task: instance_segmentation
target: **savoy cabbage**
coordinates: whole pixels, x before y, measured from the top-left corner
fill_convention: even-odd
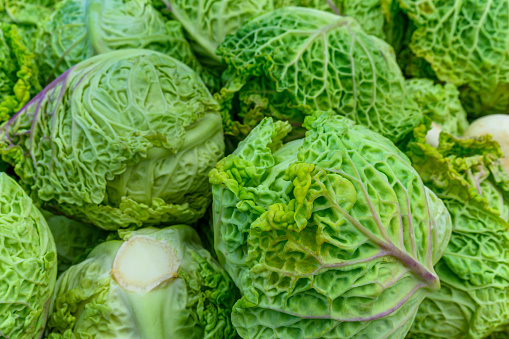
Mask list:
[[[206,174],[225,153],[221,119],[218,106],[196,72],[173,58],[154,51],[140,50],[122,50],[103,54],[86,60],[68,70],[48,86],[1,128],[1,151],[5,160],[13,165],[16,173],[35,199],[51,210],[109,230],[147,224],[194,222],[205,213],[211,195]]]
[[[305,126],[308,130],[305,138],[283,144],[282,140],[291,129],[288,123],[265,118],[240,144],[236,151],[219,162],[210,174],[213,196],[215,246],[218,257],[244,296],[233,306],[232,321],[243,338],[327,338],[380,337],[403,338],[411,326],[421,301],[432,292],[440,289],[440,281],[433,267],[440,258],[448,243],[452,227],[450,216],[441,200],[425,187],[407,157],[387,139],[346,119],[330,113],[317,113],[305,119]]]

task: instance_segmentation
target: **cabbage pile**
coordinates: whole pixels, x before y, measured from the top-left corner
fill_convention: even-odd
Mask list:
[[[386,339],[509,339],[509,1],[491,0],[0,0],[0,338],[256,339]]]

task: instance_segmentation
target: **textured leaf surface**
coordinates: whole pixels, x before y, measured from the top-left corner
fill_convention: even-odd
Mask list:
[[[27,195],[16,182],[4,173],[0,173],[0,255],[2,259],[0,265],[0,334],[7,338],[38,338],[42,336],[47,316],[51,297],[54,290],[57,271],[57,261],[55,244],[45,219]]]
[[[42,81],[46,83],[58,76],[74,65],[94,55],[121,49],[146,49],[158,51],[171,56],[183,62],[201,74],[208,85],[215,87],[219,79],[208,72],[199,64],[183,34],[181,25],[175,21],[167,21],[152,5],[151,1],[145,0],[131,0],[127,1],[119,0],[65,0],[59,5],[54,13],[42,26],[39,30],[36,42],[36,52],[40,56],[41,74]]]
[[[226,83],[219,96],[223,106],[223,115],[230,116],[226,121],[226,131],[233,134],[246,133],[265,115],[287,120],[296,125],[301,125],[305,115],[317,110],[333,110],[393,140],[398,140],[412,129],[419,122],[421,115],[416,106],[408,99],[403,76],[395,60],[393,49],[384,41],[366,34],[352,18],[344,17],[312,9],[287,7],[259,16],[249,21],[231,36],[217,49],[229,69],[222,75]]]
[[[406,85],[409,95],[418,105],[421,109],[423,114],[435,123],[440,126],[442,131],[449,133],[456,136],[461,136],[469,124],[467,120],[466,113],[459,99],[459,92],[455,86],[451,84],[435,84],[431,79],[411,79],[406,81]]]
[[[226,36],[230,34],[234,34],[241,25],[247,20],[257,15],[274,9],[274,0],[195,0],[191,1],[181,0],[162,0],[168,8],[172,16],[181,23],[190,39],[194,51],[200,56],[200,60],[205,64],[213,66],[219,66],[221,61],[220,57],[216,55],[216,50],[219,44],[222,43]]]
[[[17,26],[3,23],[0,22],[0,123],[6,121],[26,104],[35,93],[41,89],[37,78],[38,74],[35,59],[35,55],[28,50],[22,41],[20,30]]]
[[[407,158],[387,139],[331,112],[308,117],[305,126],[308,130],[305,138],[282,145],[281,141],[290,130],[287,123],[265,119],[247,137],[233,154],[220,161],[209,176],[213,185],[215,244],[218,257],[244,295],[235,305],[232,319],[241,336],[248,338],[343,338],[363,337],[404,338],[422,299],[439,285],[433,266],[445,250],[452,227],[449,215],[442,202],[426,189]]]
[[[124,50],[100,55],[83,62],[68,71],[47,87],[4,126],[2,133],[4,158],[11,163],[24,184],[38,200],[62,213],[110,230],[133,225],[187,222],[194,222],[203,215],[210,198],[207,173],[223,155],[224,144],[218,107],[198,75],[185,65],[161,53],[143,50]]]
[[[505,0],[399,0],[400,4],[414,22],[416,29],[412,36],[410,47],[417,56],[426,59],[431,65],[439,79],[463,87],[462,100],[468,113],[474,115],[483,115],[495,113],[509,113],[509,46],[507,42],[509,38],[509,3]]]
[[[494,332],[502,331],[509,323],[509,179],[501,167],[499,159],[502,155],[497,143],[490,140],[489,136],[476,139],[460,139],[442,132],[439,148],[434,148],[425,143],[426,126],[422,126],[414,132],[415,138],[409,148],[409,154],[422,179],[445,203],[452,216],[454,228],[451,238],[444,255],[435,269],[441,279],[442,289],[428,297],[422,304],[410,333],[414,338],[483,338]]]
[[[179,225],[162,229],[149,228],[124,234],[123,240],[139,235],[165,242],[175,253],[180,262],[180,266],[177,277],[145,293],[126,292],[112,277],[111,273],[113,261],[122,241],[108,241],[97,246],[82,263],[72,266],[59,278],[48,325],[49,338],[169,338],[210,339],[235,338],[235,333],[229,317],[234,300],[233,284],[225,272],[202,246],[196,232],[188,226]]]

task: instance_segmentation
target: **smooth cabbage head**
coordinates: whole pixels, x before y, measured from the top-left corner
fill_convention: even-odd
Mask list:
[[[15,172],[34,197],[48,209],[109,230],[133,226],[194,222],[203,216],[211,198],[207,174],[224,154],[224,142],[221,117],[216,103],[196,72],[173,58],[157,52],[144,50],[124,50],[99,55],[73,67],[49,85],[0,129],[0,149],[5,160],[15,166]]]
[[[99,244],[83,262],[70,267],[58,280],[47,328],[48,339],[67,338],[119,338],[130,339],[161,338],[212,339],[235,338],[235,332],[230,319],[231,308],[235,299],[234,286],[227,274],[202,246],[197,233],[190,226],[178,225],[162,229],[150,228],[121,234],[122,240],[112,240]]]
[[[423,126],[416,129],[408,148],[408,154],[425,184],[437,194],[444,202],[451,215],[453,226],[452,236],[443,256],[435,267],[441,283],[441,289],[428,296],[421,304],[408,338],[480,339],[492,335],[495,339],[499,334],[492,333],[503,332],[502,337],[507,339],[507,328],[509,328],[509,178],[502,168],[500,161],[502,154],[497,143],[488,136],[476,138],[457,138],[445,133],[441,133],[438,149],[426,143],[425,136],[427,128]]]
[[[107,238],[108,232],[91,225],[71,219],[61,215],[55,215],[45,210],[41,210],[48,224],[54,239],[58,256],[58,276],[66,270],[72,265],[85,258],[85,254],[99,243]]]
[[[509,3],[504,0],[398,0],[402,8],[409,16],[416,28],[411,37],[410,49],[418,56],[428,61],[439,80],[461,87],[461,98],[468,113],[473,116],[478,116],[496,113],[509,113],[509,46],[507,42],[509,38]]]
[[[57,255],[54,240],[45,219],[30,198],[14,180],[4,173],[0,173],[0,275],[0,335],[5,338],[42,338],[43,331],[47,320],[50,303],[55,286],[57,271]]]
[[[193,53],[189,44],[184,36],[182,28],[178,22],[166,20],[161,13],[152,6],[151,0],[63,0],[54,12],[38,30],[35,49],[41,71],[41,81],[46,84],[76,64],[92,56],[110,51],[130,48],[137,49],[148,49],[162,52],[183,62],[201,74],[207,84],[214,86],[219,79],[214,79],[198,62]]]
[[[240,335],[245,338],[404,338],[412,323],[421,301],[441,286],[433,267],[447,246],[452,226],[449,214],[440,199],[425,187],[407,157],[387,139],[345,118],[329,113],[316,113],[306,119],[304,126],[308,129],[305,138],[283,144],[282,140],[291,129],[288,123],[267,118],[249,134],[234,153],[220,161],[210,175],[213,193],[215,246],[218,258],[244,295],[234,306],[232,320]]]
[[[222,105],[226,133],[236,135],[246,134],[265,116],[287,120],[294,126],[301,126],[305,116],[317,110],[332,110],[387,137],[393,141],[397,141],[409,133],[420,122],[422,115],[413,101],[408,99],[404,78],[395,59],[393,48],[384,41],[365,33],[354,19],[308,8],[286,7],[259,16],[245,23],[235,34],[228,37],[218,48],[218,53],[229,68],[223,73],[224,86],[217,96]],[[293,137],[301,137],[303,132],[296,129]]]
[[[35,59],[35,55],[28,50],[21,37],[22,33],[20,29],[15,25],[0,22],[0,123],[7,120],[27,103],[33,95],[41,89],[37,79],[38,75]]]

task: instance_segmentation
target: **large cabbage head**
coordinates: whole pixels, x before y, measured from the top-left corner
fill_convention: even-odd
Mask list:
[[[222,104],[226,132],[234,135],[247,133],[265,116],[288,120],[295,126],[301,126],[304,117],[317,110],[332,110],[384,135],[393,141],[397,141],[410,132],[419,123],[422,116],[415,103],[408,99],[404,78],[395,59],[393,48],[384,41],[365,33],[354,19],[308,8],[286,7],[256,17],[243,25],[235,34],[228,37],[218,48],[218,53],[229,68],[223,73],[225,84],[218,96]]]
[[[148,0],[64,0],[57,7],[54,13],[42,24],[37,36],[35,48],[40,66],[41,72],[41,82],[46,83],[58,76],[74,65],[92,56],[110,51],[130,48],[155,50],[169,55],[183,62],[203,75],[207,83],[212,85],[219,79],[215,79],[203,69],[194,56],[190,46],[183,34],[181,25],[176,21],[168,21],[152,5],[152,1]]]
[[[509,178],[502,168],[500,161],[502,154],[497,143],[486,136],[477,139],[469,138],[456,138],[446,133],[440,133],[440,145],[436,149],[425,142],[426,126],[422,126],[414,131],[414,137],[408,148],[408,153],[425,184],[429,187],[443,200],[451,215],[454,227],[450,241],[442,258],[435,267],[441,282],[441,289],[430,295],[421,305],[410,333],[411,338],[483,339],[492,333],[504,331],[501,337],[507,338],[509,323]]]
[[[15,166],[15,171],[34,197],[47,208],[109,230],[146,224],[194,222],[203,215],[210,200],[210,190],[207,173],[223,155],[224,147],[221,117],[218,111],[218,106],[197,74],[187,66],[168,56],[157,52],[144,50],[123,50],[99,55],[73,67],[49,85],[1,128],[0,135],[4,160]]]
[[[47,328],[48,338],[109,338],[138,339],[142,338],[231,339],[235,338],[235,331],[231,323],[230,314],[235,296],[234,286],[227,274],[202,246],[197,233],[190,226],[179,225],[162,229],[150,228],[121,234],[121,240],[111,240],[98,245],[83,262],[69,268],[58,280]]]
[[[509,2],[501,0],[398,0],[401,6],[415,26],[409,46],[416,56],[424,58],[430,64],[437,77],[442,81],[454,84],[462,89],[462,100],[468,113],[472,115],[485,115],[495,113],[509,113]]]
[[[38,80],[38,74],[34,54],[30,52],[23,42],[21,30],[15,25],[0,22],[0,123],[7,120],[27,103],[33,95],[41,89]]]
[[[55,244],[49,228],[42,214],[35,206],[30,198],[14,180],[4,173],[0,173],[0,305],[0,335],[5,338],[41,338],[48,315],[51,298],[54,290],[57,271],[57,258]]]
[[[281,141],[290,130],[288,123],[265,118],[247,137],[233,154],[221,160],[210,174],[213,190],[215,246],[218,258],[240,289],[243,296],[234,306],[232,320],[240,335],[246,338],[403,338],[411,325],[420,303],[426,296],[440,288],[439,280],[433,268],[447,245],[452,227],[450,217],[441,200],[425,187],[407,157],[387,139],[345,118],[329,113],[317,113],[305,120],[306,137],[285,144]]]

